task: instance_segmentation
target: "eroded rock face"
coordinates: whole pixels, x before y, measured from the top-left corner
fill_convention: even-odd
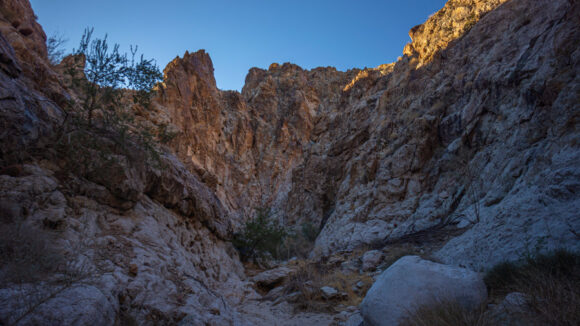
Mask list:
[[[302,162],[302,153],[309,146],[315,123],[321,113],[338,100],[340,91],[356,72],[342,73],[333,68],[319,68],[309,71],[288,63],[282,65],[274,64],[267,70],[253,68],[249,73],[242,93],[218,90],[213,75],[213,65],[208,55],[202,50],[195,53],[186,53],[183,58],[176,58],[165,70],[165,83],[158,100],[159,110],[167,113],[168,121],[176,126],[179,134],[172,144],[177,154],[191,171],[199,175],[203,182],[209,186],[234,216],[251,212],[252,207],[261,206],[281,207],[291,184],[291,173],[295,166]]]
[[[578,5],[563,1],[524,1],[512,0],[487,13],[482,19],[427,62],[430,50],[407,56],[396,63],[391,73],[364,83],[362,88],[355,86],[342,93],[340,113],[326,116],[314,129],[321,130],[305,157],[304,163],[296,168],[286,210],[288,214],[322,222],[324,227],[316,243],[316,254],[322,255],[363,244],[378,244],[427,228],[447,219],[472,228],[442,249],[438,256],[448,263],[469,265],[477,269],[508,259],[515,259],[529,247],[539,243],[542,250],[566,245],[578,249],[577,237],[568,229],[579,229],[577,188],[579,184],[578,145],[578,49],[570,45],[579,41]],[[433,17],[428,25],[437,24]]]
[[[495,9],[508,0],[449,0],[443,8],[431,16],[425,23],[415,26],[410,30],[409,35],[412,40],[405,48],[403,53],[410,57],[416,57],[420,65],[427,63],[441,50],[447,48],[449,44],[467,32],[484,16],[490,11]]]
[[[140,324],[170,323],[180,321],[185,315],[194,315],[203,320],[220,320],[224,324],[234,323],[235,314],[231,306],[222,299],[223,293],[244,293],[242,281],[243,271],[230,246],[220,240],[195,217],[184,219],[146,196],[142,196],[132,209],[120,212],[106,203],[98,203],[90,194],[108,191],[101,186],[78,179],[78,187],[85,189],[86,194],[70,192],[70,188],[45,168],[26,165],[19,176],[0,175],[0,203],[19,203],[11,222],[16,230],[25,228],[27,231],[20,240],[22,246],[38,237],[46,237],[55,264],[65,260],[66,266],[37,266],[35,274],[48,270],[42,284],[28,279],[6,283],[13,275],[3,275],[0,301],[13,303],[10,309],[0,311],[0,319],[11,323],[22,317],[22,325],[34,324],[39,319],[61,321],[60,324],[74,324],[72,315],[65,313],[66,309],[73,308],[83,296],[92,297],[77,312],[84,318],[92,317],[103,325],[122,317],[131,319]],[[29,314],[26,307],[12,307],[26,300],[32,305],[41,304]],[[47,273],[54,267],[57,274]],[[97,292],[99,296],[87,293]]]
[[[35,17],[27,1],[4,1],[0,6],[0,129],[0,230],[1,235],[0,296],[0,319],[2,324],[35,325],[41,323],[65,325],[90,325],[136,324],[143,325],[176,324],[187,317],[199,322],[219,325],[240,324],[240,318],[233,307],[245,297],[252,297],[253,290],[243,282],[243,269],[231,244],[224,241],[233,231],[225,209],[213,192],[194,175],[174,156],[168,153],[161,153],[159,167],[129,160],[126,154],[114,151],[109,154],[111,164],[101,170],[92,170],[80,176],[66,170],[64,162],[75,157],[59,157],[54,149],[65,114],[59,100],[71,96],[60,82],[60,78],[47,63],[44,32],[36,22],[29,31],[21,31],[22,26],[9,20],[13,12],[26,23]]]

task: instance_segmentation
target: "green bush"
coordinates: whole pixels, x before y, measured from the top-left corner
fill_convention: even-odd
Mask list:
[[[101,122],[108,126],[113,121],[119,120],[118,109],[122,105],[123,87],[128,87],[134,91],[133,103],[147,107],[153,94],[153,88],[163,77],[153,59],[146,60],[141,54],[140,60],[134,60],[137,53],[137,47],[131,46],[131,60],[128,59],[128,54],[120,52],[118,43],[110,47],[106,35],[103,39],[92,38],[93,30],[87,28],[82,37],[78,49],[74,50],[74,55],[85,58],[84,76],[79,79],[73,69],[69,74],[75,87],[80,90],[79,94],[82,98],[83,108],[86,112],[89,125],[93,125],[96,112],[100,112],[104,118]]]
[[[320,232],[320,229],[310,222],[304,222],[301,226],[302,236],[306,239],[311,242],[314,242],[318,236]]]
[[[267,252],[274,257],[278,257],[280,247],[288,234],[287,230],[277,221],[273,219],[269,208],[257,208],[255,217],[248,221],[241,232],[235,234],[232,243],[237,248],[240,253],[242,260],[254,259],[263,257]]]

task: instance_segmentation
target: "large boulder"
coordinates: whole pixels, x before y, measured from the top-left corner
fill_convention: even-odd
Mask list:
[[[441,300],[455,300],[467,307],[476,306],[486,299],[487,295],[486,287],[479,274],[467,269],[445,265],[424,260],[417,256],[407,256],[400,259],[380,275],[367,294],[361,305],[361,313],[367,326],[387,326],[398,325],[403,317],[418,306]]]

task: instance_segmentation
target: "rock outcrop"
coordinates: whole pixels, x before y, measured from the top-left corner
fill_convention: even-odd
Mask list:
[[[291,183],[291,171],[302,162],[302,154],[309,145],[315,124],[320,115],[339,98],[339,91],[358,71],[344,73],[332,68],[319,68],[309,71],[288,63],[282,65],[272,64],[268,70],[254,68],[250,70],[242,93],[218,90],[213,75],[213,66],[208,54],[202,50],[195,53],[186,53],[183,58],[177,58],[166,67],[164,85],[157,100],[159,112],[164,112],[166,122],[175,125],[179,134],[172,142],[172,147],[190,170],[198,175],[216,194],[233,215],[251,214],[253,207],[270,206],[277,208],[282,206]]]
[[[70,161],[98,161],[99,157],[82,157],[84,152],[66,151],[67,156],[61,156],[59,134],[69,106],[64,104],[73,94],[60,81],[60,77],[49,64],[46,56],[45,37],[27,1],[6,1],[0,4],[0,143],[0,251],[2,263],[0,267],[0,320],[2,324],[33,325],[41,324],[80,325],[175,324],[186,318],[222,325],[239,323],[240,318],[233,306],[244,296],[251,297],[254,291],[243,283],[243,269],[231,244],[224,241],[233,231],[226,210],[212,191],[194,175],[190,173],[175,156],[162,152],[159,167],[131,160],[127,154],[113,149],[108,153],[109,163],[79,176],[67,168]],[[106,144],[107,140],[95,134],[93,141]]]

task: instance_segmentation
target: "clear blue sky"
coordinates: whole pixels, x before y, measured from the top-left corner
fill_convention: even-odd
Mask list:
[[[409,41],[408,32],[410,28],[425,21],[429,15],[443,7],[445,0],[322,0],[294,1],[248,0],[229,1],[221,0],[166,0],[162,1],[134,0],[31,0],[32,6],[48,36],[58,32],[68,39],[67,48],[78,47],[78,43],[85,27],[95,27],[95,36],[101,37],[108,33],[110,41],[120,44],[122,49],[128,52],[129,44],[138,45],[141,52],[148,58],[155,58],[162,69],[176,56],[182,56],[186,50],[193,51],[205,49],[213,60],[218,88],[241,90],[248,70],[252,67],[266,68],[273,62],[291,62],[308,69],[320,66],[333,66],[340,70],[355,68],[372,67],[395,61],[402,53],[404,45]]]

